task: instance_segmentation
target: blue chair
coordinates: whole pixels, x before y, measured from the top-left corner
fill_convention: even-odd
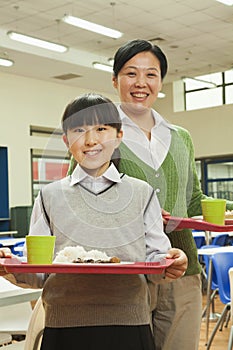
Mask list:
[[[214,237],[211,244],[220,246],[224,246],[228,245],[229,239],[229,234],[225,233],[227,234],[220,234]]]
[[[233,252],[221,252],[215,253],[212,257],[213,267],[215,271],[217,279],[219,295],[221,302],[225,305],[222,312],[220,317],[217,322],[212,332],[207,344],[207,350],[209,350],[212,342],[218,329],[221,331],[225,320],[227,320],[226,327],[227,327],[230,314],[231,304],[230,288],[230,284],[228,272],[231,267],[233,267]]]
[[[197,249],[199,249],[204,245],[206,244],[205,237],[203,236],[195,236],[193,237],[197,247]]]
[[[212,312],[213,316],[215,315],[215,311],[214,300],[216,295],[218,291],[218,285],[216,273],[213,266],[212,273],[212,279],[211,287],[212,293],[210,299],[212,307]],[[204,270],[202,267],[202,273],[205,277],[207,281],[208,280],[209,268],[209,255],[204,255],[204,254],[200,257],[202,257],[204,264]],[[204,245],[199,249],[214,248],[218,247],[220,246],[214,245]],[[204,317],[206,312],[207,307],[205,307],[202,312],[202,317]]]
[[[15,245],[11,247],[11,252],[15,255],[22,257],[23,255],[23,251],[23,247],[25,243],[23,240],[22,242],[18,242],[14,244]],[[22,248],[22,249],[16,249],[18,248]]]

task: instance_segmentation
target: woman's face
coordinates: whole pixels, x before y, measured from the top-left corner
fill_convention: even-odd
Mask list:
[[[158,94],[162,87],[162,81],[161,76],[160,63],[156,56],[149,52],[145,51],[137,54],[125,63],[121,69],[117,77],[113,77],[113,85],[118,91],[119,95],[122,105],[123,109],[135,109],[134,112],[147,109],[152,107],[153,103],[156,101]]]

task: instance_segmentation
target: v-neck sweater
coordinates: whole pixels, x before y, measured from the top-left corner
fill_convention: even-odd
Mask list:
[[[123,261],[133,262],[146,260],[146,248],[143,216],[154,190],[147,183],[124,175],[121,182],[109,187],[100,193],[96,194],[78,185],[70,186],[70,177],[48,184],[43,190],[43,202],[50,221],[51,230],[56,237],[55,253],[68,246],[81,245],[87,250],[96,249],[103,251],[109,256],[117,256]],[[150,295],[146,275],[119,275],[51,274],[45,282],[42,295],[46,318],[44,323],[48,327],[68,327],[100,325],[141,325],[150,323]]]

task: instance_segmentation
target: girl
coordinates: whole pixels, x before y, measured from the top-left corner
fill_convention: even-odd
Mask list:
[[[122,139],[121,121],[116,107],[111,101],[100,95],[88,94],[75,99],[66,107],[62,120],[64,134],[63,139],[78,164],[72,175],[50,184],[43,188],[35,203],[31,221],[30,234],[56,234],[55,253],[67,246],[82,245],[87,251],[97,249],[104,252],[109,256],[117,256],[123,261],[156,261],[160,255],[164,256],[170,248],[169,240],[164,233],[160,207],[154,191],[146,182],[119,173],[117,167],[119,156],[118,147]],[[107,350],[154,350],[154,344],[150,324],[150,296],[147,279],[156,280],[161,276],[127,275],[52,274],[46,279],[27,275],[16,276],[18,281],[30,282],[35,286],[41,286],[44,282],[42,298],[45,310],[45,327],[41,350],[74,350],[78,348],[92,350],[96,349]],[[178,253],[175,248],[173,254]]]

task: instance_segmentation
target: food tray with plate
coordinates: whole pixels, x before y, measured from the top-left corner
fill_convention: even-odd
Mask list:
[[[29,264],[22,262],[16,258],[3,258],[5,259],[0,259],[0,263],[8,273],[62,273],[95,274],[162,274],[167,267],[173,263],[174,259],[164,259],[160,262],[139,262],[131,263],[133,262],[111,263],[56,263],[48,265],[37,265]]]
[[[187,228],[192,229],[208,231],[217,232],[229,232],[233,231],[233,219],[226,219],[225,221],[225,225],[218,225],[210,223],[200,219],[190,218],[185,218],[169,216],[164,216],[164,219],[166,219],[169,230],[174,230]]]

